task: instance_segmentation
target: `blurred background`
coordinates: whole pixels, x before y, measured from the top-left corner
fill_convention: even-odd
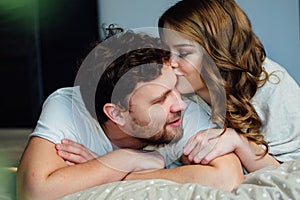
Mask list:
[[[105,35],[105,29],[112,23],[116,28],[133,29],[144,27],[156,27],[159,16],[167,9],[179,0],[38,0],[0,0],[0,97],[1,101],[0,108],[0,166],[6,166],[0,169],[0,199],[2,199],[2,189],[6,187],[13,188],[14,182],[7,184],[10,178],[15,179],[9,174],[3,175],[3,171],[15,172],[19,158],[26,144],[28,135],[35,126],[39,116],[43,102],[55,90],[62,87],[73,86],[77,71],[81,62],[91,49],[91,44],[97,40],[101,40]],[[299,0],[236,0],[248,15],[252,23],[254,30],[266,48],[268,57],[283,65],[300,85],[300,5]],[[14,190],[10,193],[14,195]]]
[[[1,88],[0,123],[0,128],[33,128],[38,118],[43,101],[57,88],[73,85],[77,70],[81,61],[87,54],[93,41],[98,40],[103,36],[102,30],[111,23],[126,29],[144,27],[155,27],[158,19],[165,9],[174,4],[177,0],[88,0],[0,0],[0,7],[0,84]],[[293,77],[300,83],[300,61],[299,0],[253,0],[249,1],[237,0],[240,6],[245,10],[252,22],[254,30],[262,41],[266,48],[268,56],[286,67]]]
[[[158,18],[165,9],[174,4],[178,0],[124,0],[14,0],[0,0],[0,56],[0,83],[1,87],[0,128],[24,127],[33,128],[38,118],[42,103],[48,95],[58,88],[72,85],[81,61],[89,51],[91,42],[98,40],[103,36],[102,29],[112,23],[124,28],[155,27]],[[300,83],[300,63],[299,0],[255,0],[249,1],[237,0],[241,7],[245,10],[252,22],[254,29],[266,48],[269,57],[284,65],[295,79]]]

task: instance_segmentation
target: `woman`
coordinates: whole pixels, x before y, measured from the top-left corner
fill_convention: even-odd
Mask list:
[[[191,99],[195,101],[211,115],[211,119],[219,124],[223,120],[226,131],[215,129],[208,132],[200,132],[191,138],[185,146],[183,152],[191,162],[206,164],[215,158],[230,152],[235,152],[246,169],[251,172],[270,165],[278,165],[282,162],[300,158],[300,97],[299,86],[281,66],[267,58],[263,45],[254,33],[248,18],[234,0],[182,0],[167,10],[159,19],[160,35],[173,53],[171,57],[171,64],[178,76],[178,88],[182,93],[189,94],[195,91],[198,96],[192,95]],[[203,155],[202,150],[211,144],[215,144],[207,154]],[[224,108],[222,111],[222,97],[222,87],[225,94]]]

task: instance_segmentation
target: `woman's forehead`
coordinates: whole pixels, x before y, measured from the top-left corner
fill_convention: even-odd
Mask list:
[[[162,33],[162,41],[168,45],[176,46],[183,45],[195,45],[196,42],[192,40],[191,40],[186,36],[185,35],[173,30],[168,29],[164,29]]]

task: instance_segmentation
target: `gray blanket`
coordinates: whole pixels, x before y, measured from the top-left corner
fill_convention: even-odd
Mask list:
[[[181,184],[166,180],[160,179],[126,181],[123,181],[106,184],[75,193],[62,198],[64,200],[72,199],[93,200],[119,200],[123,199],[130,200],[166,200],[203,199],[230,199],[251,200],[255,199],[264,200],[291,200],[300,199],[300,160],[283,163],[278,167],[268,167],[247,175],[243,183],[232,191],[231,192],[209,187],[205,187],[198,184]]]

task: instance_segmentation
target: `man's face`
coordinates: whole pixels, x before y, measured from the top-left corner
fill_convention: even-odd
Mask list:
[[[182,137],[181,118],[181,112],[186,108],[186,104],[182,100],[180,95],[176,88],[177,79],[171,67],[165,65],[162,69],[162,74],[157,78],[149,82],[142,82],[138,83],[134,91],[131,93],[129,103],[129,108],[127,112],[127,117],[125,125],[122,129],[128,133],[128,134],[140,139],[145,142],[152,144],[160,144],[174,142]]]

